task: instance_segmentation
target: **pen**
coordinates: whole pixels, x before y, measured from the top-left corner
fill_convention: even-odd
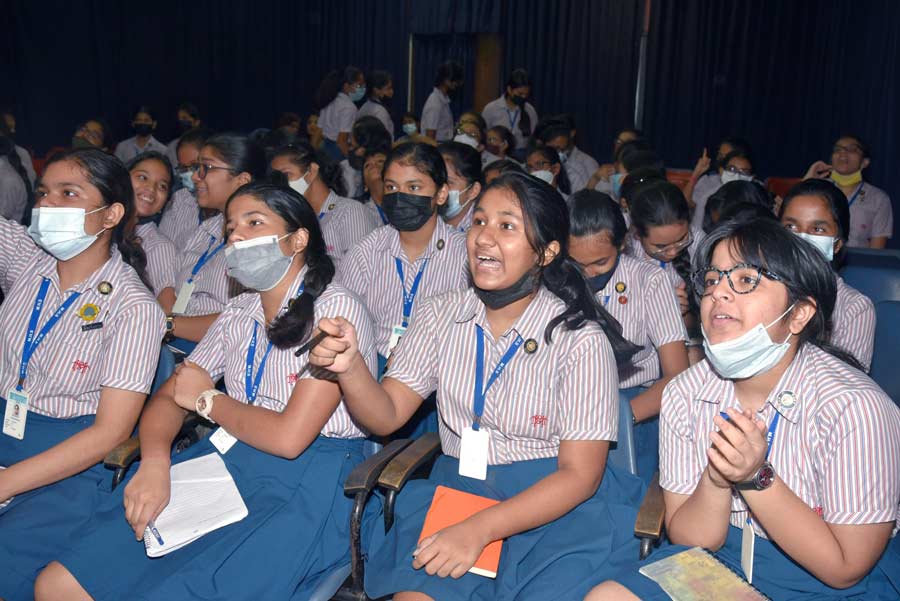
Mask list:
[[[723,419],[728,420],[730,419],[730,416],[725,412],[720,412],[720,415]]]
[[[324,331],[320,331],[320,333],[313,337],[305,343],[295,352],[295,356],[299,357],[317,345],[325,339],[329,335]]]
[[[164,542],[158,530],[155,525],[155,522],[150,522],[147,527],[147,528],[153,535],[157,541],[160,546],[164,546]]]

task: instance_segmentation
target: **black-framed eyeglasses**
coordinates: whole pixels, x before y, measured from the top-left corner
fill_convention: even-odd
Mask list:
[[[199,179],[204,180],[210,170],[223,170],[235,173],[235,169],[228,167],[224,167],[216,166],[206,163],[197,163],[192,167],[197,173]]]
[[[716,288],[723,277],[727,279],[730,289],[737,294],[749,294],[757,288],[762,277],[775,281],[781,281],[781,277],[766,269],[758,266],[746,263],[740,263],[727,270],[720,270],[710,266],[694,272],[694,288],[700,296],[707,296]]]

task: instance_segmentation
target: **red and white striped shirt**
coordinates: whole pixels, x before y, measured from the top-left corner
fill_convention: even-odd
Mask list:
[[[779,477],[803,502],[820,513],[827,522],[837,524],[900,523],[900,411],[887,395],[866,375],[807,342],[801,348],[757,416],[770,426],[777,410],[781,415],[773,438],[769,459]],[[709,433],[717,429],[712,418],[728,408],[740,408],[732,381],[720,378],[705,359],[681,374],[668,384],[663,394],[660,421],[660,486],[674,493],[689,495],[693,493],[707,464],[707,451],[711,445]],[[732,500],[731,524],[742,528],[747,518],[747,505],[738,494]],[[767,536],[755,519],[753,523],[758,535]]]
[[[257,343],[253,373],[255,377],[268,343],[265,331],[265,319],[259,294],[254,291],[236,296],[218,317],[192,353],[189,358],[207,371],[214,381],[223,376],[230,396],[241,402],[247,403],[245,384],[246,359],[255,324],[257,325]],[[265,365],[255,404],[277,412],[282,412],[289,401],[295,385],[299,380],[312,378],[334,380],[335,376],[328,371],[308,365],[308,353],[296,358],[294,349],[280,349],[273,347]],[[355,325],[360,352],[374,375],[377,362],[371,320],[363,304],[355,295],[338,285],[329,285],[315,302],[315,316],[312,327],[323,318],[344,317]],[[358,438],[367,436],[364,430],[353,421],[342,401],[320,432],[325,436],[339,438]],[[282,304],[283,310],[296,294],[307,270],[304,268],[294,281]]]
[[[338,269],[338,281],[363,299],[375,322],[377,347],[379,353],[387,357],[392,327],[402,325],[404,291],[409,292],[419,271],[427,260],[414,303],[413,314],[416,305],[426,298],[446,292],[468,287],[466,237],[449,226],[438,217],[432,237],[423,253],[414,262],[410,262],[402,248],[397,230],[390,226],[383,226],[368,236],[348,253]],[[396,265],[398,257],[402,262],[404,281],[402,287]]]
[[[29,361],[24,389],[29,396],[29,411],[57,418],[67,418],[96,414],[103,386],[147,394],[155,373],[164,327],[164,316],[155,299],[132,268],[124,263],[118,250],[113,246],[108,261],[81,283],[66,290],[60,290],[56,259],[35,245],[22,225],[0,218],[0,283],[6,298],[0,307],[0,320],[5,325],[0,331],[0,395],[5,397],[18,381],[23,345],[37,294],[44,277],[51,281],[37,325],[39,331],[65,300],[74,292],[82,292],[80,296],[47,334]],[[112,286],[108,294],[100,293],[101,281]]]
[[[628,340],[643,347],[620,371],[619,387],[623,389],[641,385],[648,385],[659,379],[661,372],[657,349],[668,343],[686,341],[687,334],[675,294],[663,270],[647,262],[620,253],[619,262],[613,276],[604,288],[596,294],[598,300],[612,316],[616,318],[623,327],[623,335]]]
[[[618,383],[615,360],[606,336],[597,324],[591,323],[571,332],[561,325],[554,330],[551,344],[544,339],[546,325],[566,308],[564,302],[543,286],[516,323],[496,341],[491,333],[484,306],[472,289],[454,291],[416,303],[415,318],[406,335],[395,350],[386,376],[403,383],[424,399],[436,390],[443,453],[458,458],[463,428],[472,426],[476,360],[476,324],[481,325],[485,335],[484,382],[518,335],[525,341],[486,395],[480,427],[489,433],[488,464],[494,465],[558,456],[560,440],[616,440],[618,417]]]
[[[330,191],[320,210],[320,224],[326,244],[328,253],[337,266],[352,247],[363,240],[370,233],[381,225],[380,221],[358,201],[342,197]]]
[[[184,313],[187,317],[213,314],[221,312],[229,300],[230,282],[226,272],[224,247],[204,264],[194,278],[194,290]],[[224,218],[221,213],[204,221],[194,235],[186,244],[179,256],[180,262],[176,269],[175,289],[176,295],[182,286],[191,276],[194,266],[204,253],[216,249],[224,240]]]
[[[147,223],[136,226],[136,235],[141,238],[141,245],[146,255],[147,263],[145,271],[147,279],[151,285],[154,295],[158,297],[162,290],[175,287],[175,270],[178,263],[176,247],[169,239],[161,233],[155,223]]]
[[[837,296],[832,318],[832,328],[830,343],[836,347],[850,354],[863,365],[866,370],[870,370],[873,353],[876,318],[874,306],[871,300],[866,296],[847,284],[838,275],[837,280]]]
[[[198,230],[201,221],[200,214],[200,208],[194,195],[190,190],[183,188],[175,192],[169,204],[164,211],[159,226],[159,231],[171,241],[179,252],[184,250],[186,244],[191,240]]]

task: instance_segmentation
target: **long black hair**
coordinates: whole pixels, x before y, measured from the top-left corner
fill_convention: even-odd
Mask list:
[[[233,174],[237,175],[244,172],[248,173],[254,180],[265,176],[267,168],[265,155],[260,146],[246,136],[233,133],[220,133],[210,136],[205,142],[204,147],[211,147],[222,160],[230,167]]]
[[[697,251],[693,263],[695,273],[701,273],[710,265],[715,248],[724,241],[729,244],[734,255],[744,262],[762,267],[776,275],[787,288],[789,305],[810,299],[815,302],[815,313],[798,336],[801,344],[808,342],[813,344],[860,370],[865,371],[852,356],[830,345],[832,318],[836,302],[837,284],[835,273],[820,251],[811,244],[795,235],[772,218],[747,220],[731,220],[720,223],[703,241]],[[699,304],[701,291],[697,290],[696,299]]]
[[[375,97],[375,90],[383,88],[392,82],[393,80],[391,73],[385,70],[376,70],[371,71],[366,78],[366,83],[367,95],[369,99],[382,104],[383,100]]]
[[[112,231],[112,240],[121,254],[124,261],[131,266],[150,289],[145,272],[147,262],[145,253],[137,240],[130,225],[136,216],[134,193],[129,172],[117,158],[97,148],[87,147],[62,150],[51,157],[46,164],[45,169],[54,163],[66,161],[72,162],[79,166],[90,183],[99,190],[102,199],[106,206],[119,202],[124,207],[124,215]]]
[[[557,241],[561,250],[550,262],[539,269],[538,278],[543,285],[565,303],[566,309],[550,321],[545,330],[544,337],[547,343],[551,342],[554,329],[562,323],[569,330],[581,329],[587,322],[595,322],[603,329],[618,361],[624,362],[641,348],[623,338],[621,325],[596,300],[580,268],[568,254],[568,241],[570,233],[569,213],[565,202],[553,187],[538,179],[524,174],[507,173],[494,180],[487,189],[504,189],[514,194],[518,201],[526,224],[525,231],[530,247],[541,258],[551,242]]]
[[[749,213],[751,209],[744,210],[743,205],[753,205],[768,211],[769,215],[774,217],[774,201],[771,196],[760,184],[755,181],[736,180],[723,185],[709,197],[704,208],[703,230],[708,233],[714,227],[717,220],[713,220],[713,212],[720,214],[719,220],[728,215],[733,217],[739,212]]]
[[[303,293],[289,304],[288,310],[277,317],[267,329],[267,337],[277,349],[285,349],[300,345],[308,336],[314,323],[314,302],[332,281],[335,273],[335,266],[328,254],[317,216],[307,201],[298,193],[287,186],[287,182],[283,175],[276,173],[267,180],[248,183],[237,189],[227,201],[225,209],[226,213],[231,202],[239,196],[250,196],[263,203],[286,222],[288,232],[292,233],[304,228],[308,233],[308,242],[303,255],[307,269],[303,281],[304,286]]]
[[[840,269],[844,264],[848,251],[847,247],[850,225],[850,215],[848,199],[840,189],[831,181],[818,179],[808,179],[797,184],[789,190],[780,207],[779,220],[781,219],[790,203],[799,196],[812,196],[820,199],[824,202],[837,226],[838,236],[843,242],[839,251],[834,254],[832,265],[835,269]]]
[[[448,141],[438,145],[438,150],[446,162],[450,163],[466,182],[469,185],[482,181],[482,170],[481,155],[477,150],[466,144],[459,142]]]
[[[627,233],[627,226],[619,205],[607,194],[594,190],[583,189],[570,196],[567,200],[571,226],[570,235],[576,238],[609,232],[614,246],[618,249],[622,247]]]
[[[439,150],[430,144],[411,142],[407,142],[397,146],[387,155],[382,172],[382,179],[392,163],[398,163],[411,166],[433,180],[438,191],[447,183],[447,173],[444,159]]]
[[[152,220],[158,225],[161,219],[162,213],[171,200],[173,192],[174,175],[174,171],[168,157],[157,151],[145,151],[135,156],[127,163],[126,168],[130,175],[137,165],[145,161],[155,161],[164,166],[169,178],[169,185],[167,191],[166,201],[160,211],[154,215]]]
[[[334,161],[323,151],[317,150],[308,142],[304,140],[299,140],[278,149],[272,154],[271,161],[278,157],[285,157],[292,163],[305,171],[314,163],[319,166],[319,177],[328,188],[332,190],[339,196],[346,197],[347,191],[340,165]]]
[[[352,83],[362,77],[363,73],[359,68],[349,65],[341,69],[336,69],[329,72],[321,82],[315,94],[315,112],[319,112],[334,100],[342,89],[345,84]]]
[[[571,184],[565,168],[562,164],[558,152],[554,149],[548,146],[538,146],[531,148],[528,152],[528,156],[535,154],[539,155],[546,161],[552,165],[559,165],[559,172],[556,178],[557,185],[559,190],[567,195],[571,193]]]

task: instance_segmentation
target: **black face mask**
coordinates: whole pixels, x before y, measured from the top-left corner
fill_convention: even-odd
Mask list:
[[[515,105],[520,106],[524,105],[526,101],[526,98],[517,95],[513,95],[512,97],[511,95],[511,100]]]
[[[180,134],[182,134],[193,128],[193,125],[191,121],[183,120],[179,120],[177,123],[177,129]]]
[[[615,273],[619,260],[619,255],[617,255],[615,263],[612,269],[606,273],[591,277],[586,278],[593,292],[596,293],[604,289]]]
[[[470,274],[470,282],[475,293],[482,302],[490,309],[495,310],[502,308],[535,292],[537,288],[537,279],[536,270],[529,270],[516,282],[507,288],[495,290],[485,290],[478,287],[473,283]]]
[[[134,124],[133,127],[135,134],[143,137],[151,135],[153,131],[153,127],[152,124],[138,123],[140,124]]]
[[[417,195],[399,192],[383,195],[382,208],[390,224],[397,230],[406,232],[420,229],[434,213],[431,196]]]

